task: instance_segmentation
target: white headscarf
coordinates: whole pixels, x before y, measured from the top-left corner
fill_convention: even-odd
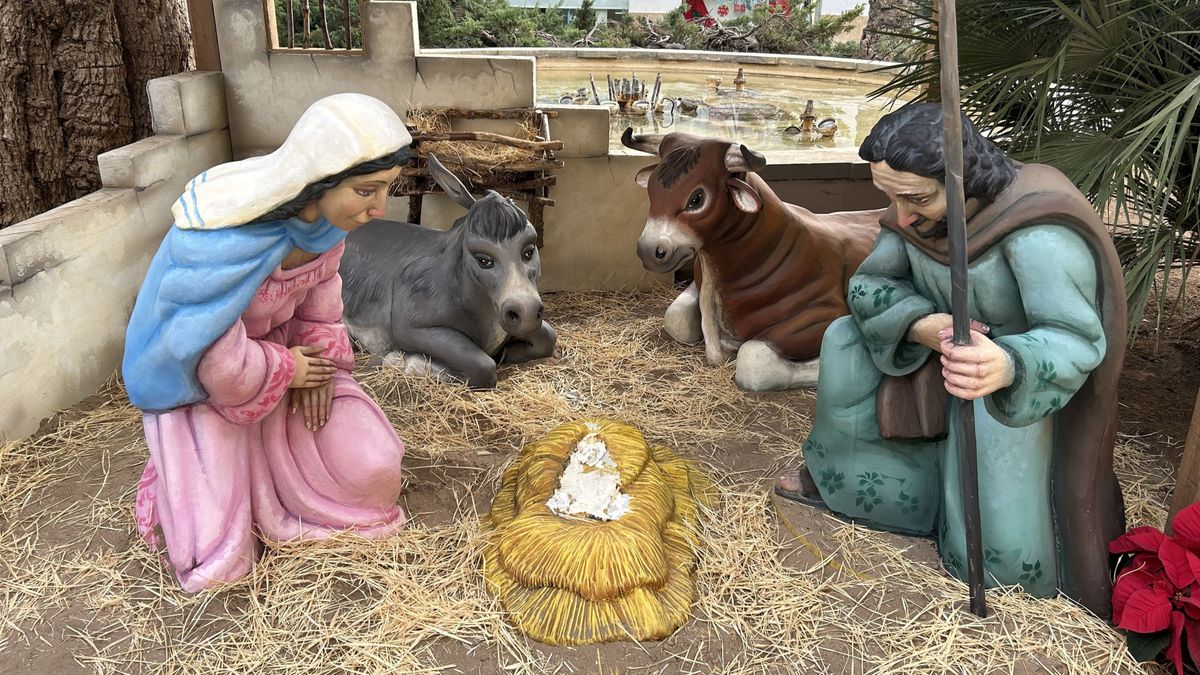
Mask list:
[[[363,94],[346,93],[329,96],[313,103],[301,116],[282,145],[270,154],[219,165],[193,178],[172,208],[176,226],[185,229],[218,229],[243,225],[295,198],[307,185],[411,145],[411,138],[402,121],[388,105],[377,99]]]

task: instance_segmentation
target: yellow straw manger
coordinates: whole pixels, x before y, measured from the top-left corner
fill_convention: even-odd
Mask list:
[[[689,619],[695,592],[698,539],[698,504],[711,507],[715,501],[714,485],[692,465],[661,445],[650,449],[640,431],[628,425],[611,421],[581,421],[561,425],[540,440],[526,446],[505,473],[491,509],[490,521],[497,531],[485,551],[485,578],[491,591],[499,596],[520,629],[532,638],[553,645],[580,645],[626,639],[639,640],[664,639]],[[631,498],[630,511],[615,521],[561,517],[546,506],[577,443],[591,431],[605,443],[620,472],[619,485]]]

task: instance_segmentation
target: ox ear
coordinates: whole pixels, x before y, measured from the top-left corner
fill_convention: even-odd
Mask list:
[[[732,197],[738,209],[746,213],[756,213],[761,209],[762,201],[758,191],[752,186],[746,182],[736,178],[728,178],[727,183]]]
[[[635,181],[640,187],[647,188],[650,177],[659,165],[655,164],[642,169],[635,175]]]
[[[634,134],[632,127],[627,127],[622,135],[621,140],[622,144],[629,148],[657,155],[659,154],[659,147],[664,136],[660,134]]]
[[[731,143],[725,155],[725,163],[727,170],[731,173],[757,172],[767,165],[765,156],[740,144]]]
[[[428,168],[431,176],[437,184],[451,199],[464,208],[469,209],[476,201],[461,181],[442,164],[433,154],[429,154],[427,158]]]

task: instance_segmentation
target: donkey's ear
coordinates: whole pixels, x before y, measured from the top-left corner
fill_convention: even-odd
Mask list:
[[[427,162],[430,174],[434,180],[452,200],[464,208],[469,209],[476,201],[460,180],[443,165],[433,154],[428,154]]]
[[[635,177],[635,182],[640,186],[644,188],[648,186],[649,179],[653,172],[660,165],[656,164],[648,167],[644,168],[637,173]]]
[[[728,178],[727,183],[732,197],[737,208],[746,213],[756,213],[761,209],[762,203],[761,196],[755,188],[743,180],[735,178]]]

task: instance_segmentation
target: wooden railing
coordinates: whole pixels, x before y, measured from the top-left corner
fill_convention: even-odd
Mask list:
[[[263,0],[270,48],[274,50],[309,50],[351,52],[361,52],[363,48],[363,6],[366,0]]]

